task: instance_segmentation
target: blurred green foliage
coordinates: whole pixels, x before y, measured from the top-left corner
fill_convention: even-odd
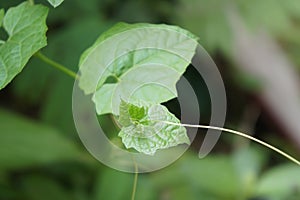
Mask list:
[[[60,200],[73,199],[81,200],[90,199],[129,199],[131,194],[133,175],[115,171],[104,166],[98,162],[84,149],[77,136],[72,117],[71,100],[73,80],[48,66],[35,58],[32,58],[23,71],[10,85],[0,92],[0,199],[15,200],[56,199]],[[217,62],[225,66],[231,64],[232,34],[225,14],[228,7],[233,6],[238,9],[250,30],[257,31],[263,27],[276,38],[299,69],[300,63],[299,51],[300,39],[300,0],[257,0],[253,1],[241,0],[228,1],[206,0],[121,0],[71,0],[67,0],[55,10],[44,1],[35,1],[49,6],[50,12],[47,20],[48,28],[48,46],[42,50],[48,56],[76,71],[80,54],[90,46],[101,33],[118,21],[133,22],[166,23],[179,25],[189,30],[200,37],[200,43],[207,49]],[[154,173],[139,175],[136,199],[147,200],[160,199],[164,200],[199,199],[211,200],[222,199],[256,199],[285,200],[300,199],[300,169],[273,154],[270,150],[263,149],[254,144],[249,147],[246,143],[237,149],[232,136],[223,136],[214,152],[204,159],[199,160],[194,150],[198,143],[194,143],[190,151],[169,167]],[[229,104],[228,119],[227,124],[237,127],[249,103],[248,97],[232,79],[236,73],[221,70],[229,90]],[[209,110],[205,106],[209,105],[209,98],[202,94],[206,92],[205,83],[201,84],[188,69],[186,75],[195,83],[201,103],[201,116],[204,121],[209,118]],[[284,148],[291,145],[288,141],[271,134],[275,130],[261,116],[260,121],[261,126],[257,128],[258,133],[267,138],[272,136],[279,146]],[[19,4],[22,0],[0,0],[0,7],[6,9]],[[115,128],[112,128],[108,118],[104,117],[99,120],[106,124],[109,136],[115,134]],[[249,79],[249,82],[238,81],[238,84],[250,84],[250,87],[256,88],[256,82]],[[294,155],[300,155],[296,150],[291,148],[287,150]],[[8,36],[0,29],[0,40]],[[243,96],[244,98],[236,100],[234,95]]]

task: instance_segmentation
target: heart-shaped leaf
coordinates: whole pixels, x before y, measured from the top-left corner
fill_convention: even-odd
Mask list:
[[[79,84],[86,94],[94,93],[93,100],[95,103],[98,114],[112,113],[119,116],[119,106],[122,98],[126,100],[130,97],[132,101],[145,101],[155,103],[161,103],[169,100],[177,96],[176,87],[176,83],[185,70],[194,55],[197,44],[197,37],[179,27],[166,25],[138,24],[131,24],[119,23],[103,34],[102,34],[92,47],[89,48],[82,56],[80,63],[80,68],[81,76]]]
[[[80,62],[80,73],[79,86],[83,89],[86,94],[93,94],[92,100],[94,101],[98,115],[109,113],[119,116],[119,122],[122,128],[119,134],[126,148],[133,148],[140,152],[147,154],[152,155],[159,149],[164,149],[185,143],[189,144],[190,142],[184,127],[162,122],[164,121],[180,123],[178,119],[159,103],[165,102],[173,98],[177,97],[176,83],[184,72],[194,56],[197,45],[197,38],[187,31],[175,26],[163,25],[141,24],[130,24],[120,23],[101,35],[94,45],[87,50],[82,56]]]
[[[187,136],[185,127],[164,123],[165,121],[169,122],[180,123],[180,122],[173,114],[169,112],[167,108],[161,105],[157,105],[139,106],[126,102],[122,100],[120,106],[120,110],[119,123],[123,126],[119,134],[126,148],[133,148],[140,152],[147,154],[152,155],[159,149],[163,149],[175,146],[184,143],[189,144],[190,142]]]

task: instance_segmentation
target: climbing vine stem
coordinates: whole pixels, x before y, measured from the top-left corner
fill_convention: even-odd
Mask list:
[[[61,71],[71,77],[75,79],[78,79],[79,78],[76,73],[72,71],[66,67],[59,63],[58,63],[55,61],[49,58],[45,55],[40,52],[38,52],[34,55],[38,58],[49,65]]]
[[[299,161],[290,155],[275,147],[265,142],[251,136],[247,134],[237,131],[225,128],[211,126],[205,125],[197,125],[185,124],[163,121],[164,123],[174,125],[186,127],[196,128],[209,129],[217,130],[233,134],[238,135],[245,138],[249,139],[262,145],[276,152],[285,157],[296,164],[300,166],[300,161]]]

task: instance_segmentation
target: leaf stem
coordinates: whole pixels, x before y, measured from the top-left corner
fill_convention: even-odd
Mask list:
[[[133,160],[134,162],[135,171],[134,178],[133,187],[132,191],[131,200],[135,200],[136,189],[137,187],[138,175],[138,171],[137,162],[136,164],[135,160]]]
[[[61,71],[71,77],[75,79],[78,79],[79,78],[76,73],[70,70],[66,67],[59,63],[58,63],[55,61],[49,58],[40,52],[38,52],[34,55],[38,58],[49,65]]]
[[[299,161],[290,155],[275,147],[265,142],[251,136],[247,134],[237,131],[225,128],[217,127],[206,125],[199,125],[183,124],[166,121],[163,121],[164,123],[174,125],[186,127],[198,128],[209,129],[217,130],[222,131],[233,134],[238,135],[245,138],[249,139],[262,145],[276,152],[285,157],[296,164],[300,166],[300,161]]]

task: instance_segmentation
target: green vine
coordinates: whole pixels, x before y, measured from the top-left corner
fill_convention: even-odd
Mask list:
[[[79,78],[76,73],[59,63],[49,58],[40,52],[38,52],[34,55],[38,58],[47,64],[59,70],[69,76],[75,79],[78,79]]]

